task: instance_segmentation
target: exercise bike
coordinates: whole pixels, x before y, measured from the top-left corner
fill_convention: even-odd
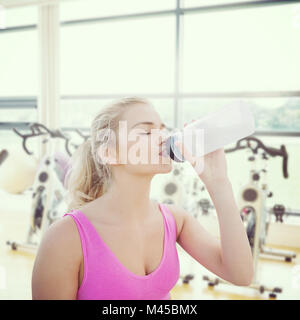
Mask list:
[[[35,176],[34,183],[29,189],[32,194],[31,215],[30,224],[25,243],[18,243],[14,241],[7,241],[6,244],[11,246],[11,250],[16,250],[20,247],[26,249],[37,249],[41,236],[49,226],[51,224],[62,216],[66,210],[66,205],[64,199],[66,191],[64,184],[65,175],[68,168],[71,152],[70,147],[74,145],[75,149],[79,146],[70,143],[70,138],[60,130],[50,130],[45,125],[38,123],[32,123],[28,125],[32,133],[28,134],[23,134],[13,127],[13,131],[22,138],[22,145],[25,152],[30,155],[34,154],[27,149],[27,140],[33,137],[42,136],[46,137],[42,143],[49,143],[48,150],[41,160]],[[67,154],[60,153],[55,151],[55,144],[57,138],[65,140],[65,147]]]
[[[262,141],[252,136],[237,141],[236,147],[224,150],[227,153],[242,149],[249,148],[253,155],[247,159],[252,162],[253,166],[250,172],[250,182],[241,188],[238,201],[241,218],[244,223],[249,241],[252,250],[254,269],[254,275],[252,283],[249,287],[257,290],[261,293],[268,291],[271,298],[276,298],[276,294],[282,292],[282,288],[276,287],[270,287],[263,285],[258,282],[257,275],[258,259],[260,254],[265,254],[273,256],[280,256],[285,258],[285,261],[290,261],[296,257],[296,253],[290,251],[270,249],[265,246],[265,241],[268,230],[270,219],[270,214],[273,209],[267,209],[266,204],[266,199],[274,194],[268,189],[266,181],[266,175],[267,171],[266,164],[262,170],[257,170],[255,164],[256,157],[260,156],[258,151],[262,151],[261,156],[264,161],[268,160],[268,155],[272,157],[279,156],[283,158],[283,174],[284,178],[288,178],[287,166],[288,156],[284,144],[279,149],[265,146]],[[229,283],[218,278],[214,280],[204,275],[203,280],[208,281],[208,284],[211,288],[220,283]],[[259,185],[260,179],[262,183]]]

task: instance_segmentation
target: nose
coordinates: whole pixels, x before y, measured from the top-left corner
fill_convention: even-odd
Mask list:
[[[160,145],[163,145],[166,141],[168,137],[168,133],[166,129],[162,129],[164,130],[161,130],[160,143]]]

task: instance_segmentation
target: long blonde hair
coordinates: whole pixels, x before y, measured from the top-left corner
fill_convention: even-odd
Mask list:
[[[72,155],[71,160],[71,168],[68,172],[66,179],[67,194],[65,199],[68,205],[67,211],[77,209],[84,204],[92,201],[100,197],[107,191],[111,181],[112,175],[110,164],[105,164],[98,160],[97,152],[100,146],[104,142],[97,139],[97,135],[100,130],[107,129],[116,132],[118,131],[118,124],[121,117],[128,107],[139,104],[144,104],[151,105],[148,99],[134,96],[114,100],[99,111],[92,121],[90,132],[90,138],[80,145]]]

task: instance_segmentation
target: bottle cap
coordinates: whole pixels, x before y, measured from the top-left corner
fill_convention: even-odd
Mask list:
[[[176,161],[177,162],[184,162],[185,160],[183,156],[181,154],[178,148],[175,144],[175,141],[178,140],[177,136],[169,136],[166,141],[165,143],[167,152],[172,160]]]

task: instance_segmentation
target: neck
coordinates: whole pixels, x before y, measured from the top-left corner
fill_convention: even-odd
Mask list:
[[[153,175],[136,175],[122,171],[117,173],[118,179],[114,179],[108,191],[103,195],[110,203],[114,209],[115,214],[123,221],[132,222],[139,220],[140,221],[148,218],[150,213],[153,208],[153,204],[150,198],[150,192],[151,182]]]

